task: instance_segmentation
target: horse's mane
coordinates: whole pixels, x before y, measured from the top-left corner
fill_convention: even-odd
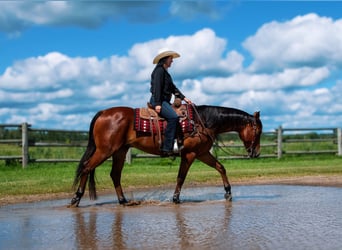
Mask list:
[[[226,123],[229,122],[232,127],[238,127],[244,124],[249,123],[253,121],[253,116],[244,111],[238,109],[227,107],[213,106],[205,105],[196,106],[196,107],[201,117],[202,121],[207,128],[218,129],[222,126],[227,126]]]

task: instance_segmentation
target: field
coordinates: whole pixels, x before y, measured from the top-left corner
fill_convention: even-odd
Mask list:
[[[253,159],[227,159],[222,157],[247,154],[236,134],[226,134],[219,139],[220,145],[231,147],[219,147],[214,150],[212,154],[219,156],[221,161],[226,168],[231,185],[245,184],[266,183],[318,184],[342,186],[342,157],[336,155],[336,134],[310,133],[288,135],[283,137],[283,145],[282,149],[284,153],[281,159],[276,159],[277,145],[277,136],[273,133],[265,133],[262,137],[262,150],[261,155],[265,158]],[[31,160],[26,168],[22,168],[21,163],[17,160],[0,160],[0,204],[58,197],[71,197],[74,191],[72,187],[77,162],[59,163],[48,163],[43,160],[60,159],[80,159],[85,149],[85,144],[88,133],[30,130],[29,155]],[[123,190],[156,187],[175,186],[178,171],[179,159],[174,160],[157,158],[138,158],[134,157],[132,163],[125,166],[122,177]],[[196,160],[188,174],[184,187],[195,185],[223,185],[218,172]],[[111,163],[107,161],[96,169],[97,188],[98,192],[111,192],[115,198],[113,185],[110,177]],[[1,155],[17,156],[21,154],[20,143],[0,144]],[[16,129],[0,129],[0,138],[11,140],[20,137],[21,131]],[[141,152],[133,150],[131,155],[135,156]],[[41,158],[44,162],[34,162]]]
[[[224,160],[220,161],[225,165],[232,185],[242,184],[265,183],[272,183],[292,179],[304,181],[309,177],[332,178],[337,186],[341,185],[340,180],[342,180],[342,158],[337,156],[329,155],[315,155],[313,156],[307,156],[285,157],[281,159],[269,158]],[[77,163],[34,163],[23,169],[19,163],[17,164],[6,165],[4,161],[0,161],[0,204],[3,204],[58,197],[71,197],[73,193],[72,184]],[[126,165],[123,171],[122,179],[122,183],[124,190],[152,187],[174,187],[178,171],[179,159],[173,160],[156,158],[154,159],[135,159],[131,165]],[[221,185],[222,181],[217,171],[205,165],[197,160],[190,169],[184,187],[196,185]],[[111,167],[110,162],[106,162],[98,167],[96,172],[97,188],[98,192],[112,192],[114,197],[116,198],[112,182],[109,175]]]

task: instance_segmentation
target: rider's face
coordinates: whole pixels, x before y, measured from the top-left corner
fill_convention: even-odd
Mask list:
[[[171,56],[169,56],[166,60],[164,65],[168,68],[172,66],[171,65],[173,61],[173,57]]]

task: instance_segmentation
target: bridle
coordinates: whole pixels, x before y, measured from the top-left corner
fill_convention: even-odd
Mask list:
[[[251,145],[246,149],[248,153],[253,153],[254,150],[256,146],[255,144],[256,142],[256,132],[257,128],[256,119],[254,118],[252,123],[253,131],[253,139]]]
[[[241,157],[245,157],[247,156],[244,154],[238,154],[231,152],[233,151],[227,152],[230,151],[226,149],[227,147],[222,141],[222,144],[220,146],[216,139],[210,133],[206,132],[207,130],[205,125],[202,119],[197,110],[196,106],[192,103],[191,105],[193,108],[193,109],[203,131],[202,132],[196,131],[203,134],[209,137],[212,141],[216,148],[217,148],[221,149],[224,153],[229,154],[233,154]],[[254,116],[254,119],[248,124],[251,124],[253,128],[253,139],[250,146],[245,150],[248,152],[248,156],[247,157],[250,157],[250,155],[254,150],[256,141],[257,129],[257,122],[255,118]]]
[[[246,150],[248,153],[247,157],[250,157],[250,155],[254,150],[256,141],[257,127],[256,119],[254,118],[252,122],[248,124],[252,124],[253,130],[253,139],[250,146],[247,148],[246,149]],[[214,143],[216,148],[218,148],[224,152],[224,153],[234,155],[241,157],[246,157],[246,155],[244,154],[238,154],[230,150],[227,150],[228,146],[227,145],[226,146],[222,140],[221,142],[221,146],[216,140]]]

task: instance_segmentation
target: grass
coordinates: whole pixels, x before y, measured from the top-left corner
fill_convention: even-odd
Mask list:
[[[221,160],[227,171],[229,179],[232,183],[240,181],[262,178],[271,178],[319,175],[337,175],[342,177],[342,161],[341,157],[330,155],[316,155],[312,156],[307,156],[285,157],[279,160],[274,158],[266,158],[243,160]],[[10,196],[21,195],[73,192],[72,185],[76,167],[76,163],[36,163],[31,164],[24,170],[20,164],[7,166],[3,161],[0,161],[0,199]],[[133,164],[125,166],[122,176],[122,184],[124,189],[129,188],[134,188],[164,186],[175,185],[178,171],[179,159],[174,160],[157,158],[155,159],[134,159]],[[197,161],[191,167],[186,180],[185,185],[189,185],[206,184],[211,185],[222,184],[220,174],[215,170]],[[111,168],[110,162],[107,162],[97,168],[96,172],[97,186],[97,190],[113,190],[114,194],[113,184],[109,175]]]

